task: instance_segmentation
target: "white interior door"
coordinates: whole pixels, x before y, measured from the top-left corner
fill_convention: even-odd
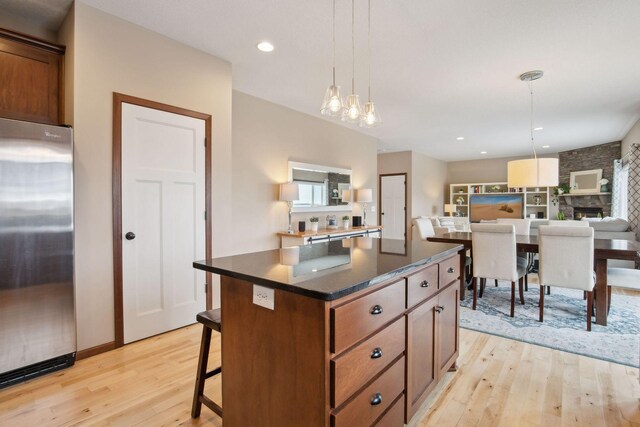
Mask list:
[[[381,176],[381,199],[382,237],[390,239],[405,239],[405,208],[406,204],[405,197],[405,175],[393,175],[391,176]]]
[[[124,343],[131,342],[194,323],[196,314],[206,307],[205,273],[192,267],[192,261],[205,258],[205,124],[203,120],[130,104],[122,103],[122,161],[123,299]]]

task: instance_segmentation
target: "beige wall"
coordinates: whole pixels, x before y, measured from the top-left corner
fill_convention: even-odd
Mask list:
[[[494,158],[462,161],[449,162],[447,169],[447,184],[462,183],[489,182],[507,182],[507,163],[512,160],[528,158],[531,156],[519,156],[517,157]],[[558,158],[558,153],[542,155],[538,157],[545,157]]]
[[[74,52],[66,61],[73,61],[73,121],[75,129],[75,190],[76,300],[78,327],[78,349],[84,349],[114,340],[111,177],[112,163],[112,101],[113,91],[211,114],[213,118],[213,251],[216,256],[230,253],[232,245],[231,220],[231,64],[80,3],[75,2],[75,29],[61,32],[66,45],[73,44]]]
[[[411,217],[414,218],[420,216],[431,216],[435,215],[440,216],[444,215],[445,193],[448,167],[446,162],[432,158],[420,153],[412,152],[412,198]]]
[[[407,198],[406,205],[408,214],[407,223],[407,236],[411,236],[411,219],[420,216],[442,215],[445,196],[445,191],[447,175],[447,163],[417,152],[405,151],[403,152],[384,153],[378,155],[378,174],[407,173]]]
[[[296,111],[234,90],[233,95],[233,162],[232,166],[233,206],[233,252],[239,253],[269,249],[279,247],[280,242],[275,233],[286,230],[288,221],[286,203],[278,201],[278,184],[288,180],[288,160],[352,169],[353,188],[374,188],[374,200],[377,200],[376,155],[377,140],[349,128]],[[319,216],[322,225],[328,212],[316,213],[293,213],[294,228],[298,220],[307,220],[312,216]],[[375,224],[378,216],[368,211],[367,223]],[[352,214],[360,215],[360,207],[356,205]],[[334,212],[338,217],[352,213]]]
[[[630,147],[632,143],[640,144],[640,118],[622,140],[622,145],[621,150],[623,156],[630,151]]]

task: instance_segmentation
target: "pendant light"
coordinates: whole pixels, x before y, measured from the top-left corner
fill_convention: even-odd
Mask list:
[[[362,109],[360,104],[359,97],[355,92],[355,37],[354,33],[355,23],[355,0],[352,0],[352,87],[351,94],[347,96],[347,101],[342,113],[342,121],[353,123],[359,123],[362,113]]]
[[[336,56],[335,53],[336,49],[335,32],[336,1],[333,0],[333,57],[332,80],[332,84],[327,88],[321,108],[321,114],[327,116],[340,117],[344,108],[342,99],[340,95],[340,87],[336,85],[335,70],[335,60]]]
[[[533,154],[533,158],[513,161],[508,162],[508,187],[534,187],[557,186],[559,181],[559,160],[554,158],[537,158],[534,139],[533,116],[533,97],[532,82],[543,77],[543,71],[536,70],[524,73],[520,77],[521,81],[527,82],[530,94],[530,135]]]
[[[376,109],[373,101],[371,101],[371,0],[368,0],[368,75],[369,79],[368,94],[368,100],[365,104],[363,113],[360,120],[360,127],[370,128],[378,125],[382,123],[381,117]]]

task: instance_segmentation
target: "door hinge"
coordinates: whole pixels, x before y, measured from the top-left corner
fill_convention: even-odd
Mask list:
[[[207,139],[205,136],[204,141],[204,145],[206,148],[207,144]]]
[[[207,218],[207,211],[204,211],[204,219],[206,222]]]
[[[207,292],[207,285],[205,282],[204,287],[204,291],[206,295]]]

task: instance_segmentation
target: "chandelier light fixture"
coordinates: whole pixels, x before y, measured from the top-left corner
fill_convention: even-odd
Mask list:
[[[336,54],[335,27],[336,5],[336,1],[333,0],[333,25],[332,34],[333,40],[333,57],[332,78],[332,82],[327,89],[325,95],[321,108],[321,114],[326,116],[335,117],[340,117],[343,111],[343,102],[340,93],[340,87],[336,85],[336,74],[335,70]]]
[[[368,100],[365,104],[363,113],[360,120],[360,126],[367,128],[373,127],[381,124],[382,122],[381,118],[375,107],[374,103],[371,99],[371,0],[368,0],[368,77],[369,81],[368,90]]]
[[[543,77],[543,71],[536,70],[520,74],[520,80],[526,82],[528,86],[530,94],[530,136],[533,155],[531,159],[516,160],[508,162],[508,187],[534,187],[557,186],[559,181],[559,160],[554,158],[538,158],[535,148],[533,118],[534,108],[532,82]]]
[[[342,121],[356,124],[359,123],[362,110],[359,99],[359,95],[355,94],[355,0],[352,0],[352,26],[351,30],[352,46],[352,79],[351,94],[347,96],[347,101],[342,114]]]

